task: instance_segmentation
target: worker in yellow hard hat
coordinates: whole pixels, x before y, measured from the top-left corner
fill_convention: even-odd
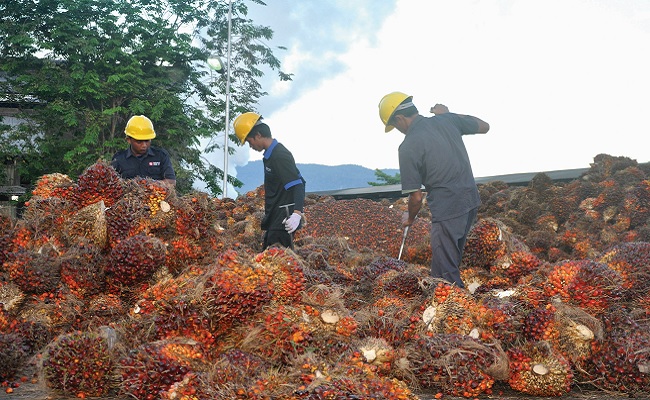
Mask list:
[[[149,177],[153,179],[163,181],[169,185],[174,186],[176,182],[176,175],[171,162],[168,152],[164,149],[159,147],[151,146],[151,141],[156,135],[152,121],[144,115],[135,115],[130,118],[127,123],[125,129],[126,140],[129,144],[128,148],[118,152],[113,156],[111,164],[124,179],[130,179],[138,177]]]
[[[261,227],[264,231],[263,248],[265,249],[271,245],[276,243],[286,247],[293,248],[293,233],[303,225],[304,218],[303,214],[306,182],[297,167],[292,154],[286,147],[273,138],[269,126],[262,121],[262,116],[253,112],[247,112],[238,116],[233,122],[235,134],[241,145],[247,142],[252,149],[263,153],[265,205],[265,215],[261,223]]]
[[[379,103],[379,115],[387,133],[395,128],[405,135],[398,151],[402,194],[408,194],[408,211],[404,213],[402,222],[406,233],[409,226],[412,225],[421,207],[425,192],[431,216],[431,247],[432,251],[431,272],[432,277],[443,279],[460,287],[464,287],[460,274],[460,265],[467,236],[476,219],[478,208],[481,203],[468,155],[462,136],[489,132],[489,124],[476,117],[451,113],[445,105],[437,104],[429,110],[435,115],[431,117],[422,116],[412,101],[413,97],[401,92],[393,92],[384,96]]]

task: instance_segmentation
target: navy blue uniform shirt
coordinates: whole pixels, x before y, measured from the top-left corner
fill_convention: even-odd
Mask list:
[[[166,150],[161,148],[152,146],[148,149],[147,153],[139,157],[134,155],[130,147],[117,153],[113,157],[111,164],[124,179],[131,179],[137,177],[149,177],[156,180],[170,179],[175,181],[176,177],[169,155]]]

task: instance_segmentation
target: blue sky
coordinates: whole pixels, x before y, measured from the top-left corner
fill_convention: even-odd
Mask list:
[[[257,108],[271,128],[275,137],[292,151],[297,162],[331,165],[356,164],[371,168],[398,168],[397,149],[403,137],[399,132],[384,133],[377,107],[382,95],[397,90],[414,96],[414,101],[424,116],[435,103],[445,103],[452,112],[476,115],[491,124],[490,133],[465,138],[476,177],[523,172],[535,172],[571,168],[586,168],[598,153],[629,157],[640,162],[650,161],[650,129],[646,120],[650,103],[650,0],[530,0],[526,1],[482,0],[354,0],[268,0],[266,6],[250,3],[249,17],[259,24],[270,26],[276,33],[269,45],[288,47],[275,53],[283,62],[283,70],[294,74],[293,81],[280,83],[273,72],[262,80],[263,88],[270,94],[261,100]],[[236,173],[236,166],[262,157],[244,146],[229,161],[231,173]]]

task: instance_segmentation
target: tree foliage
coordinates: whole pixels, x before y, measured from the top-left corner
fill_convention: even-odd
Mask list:
[[[260,97],[266,95],[258,81],[265,70],[277,71],[280,80],[291,80],[291,75],[280,71],[280,63],[267,43],[274,35],[269,27],[255,25],[247,16],[248,8],[245,0],[156,0],[21,0],[0,3],[0,86],[3,102],[16,108],[25,123],[11,129],[6,125],[0,135],[1,155],[23,157],[21,174],[29,183],[45,173],[60,172],[74,177],[99,159],[109,160],[115,152],[126,146],[123,132],[126,122],[131,115],[142,114],[153,120],[157,135],[153,145],[164,147],[170,152],[178,177],[178,191],[188,191],[197,179],[203,180],[213,195],[220,195],[223,170],[206,160],[205,153],[223,149],[223,140],[213,140],[225,131],[226,93],[226,74],[221,75],[207,69],[205,61],[211,53],[227,55],[229,4],[231,7],[230,116],[253,109]],[[228,181],[240,188],[241,182],[229,176]],[[262,1],[252,0],[256,4],[265,5]]]
[[[375,169],[375,176],[379,182],[368,182],[369,185],[374,186],[382,186],[400,184],[401,182],[400,174],[398,172],[393,176],[387,174],[379,169]]]

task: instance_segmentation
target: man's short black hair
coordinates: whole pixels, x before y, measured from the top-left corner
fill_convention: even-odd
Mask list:
[[[272,138],[272,134],[270,128],[267,124],[263,123],[260,123],[252,128],[250,133],[248,134],[250,135],[254,135],[258,132],[262,137],[271,138]]]

